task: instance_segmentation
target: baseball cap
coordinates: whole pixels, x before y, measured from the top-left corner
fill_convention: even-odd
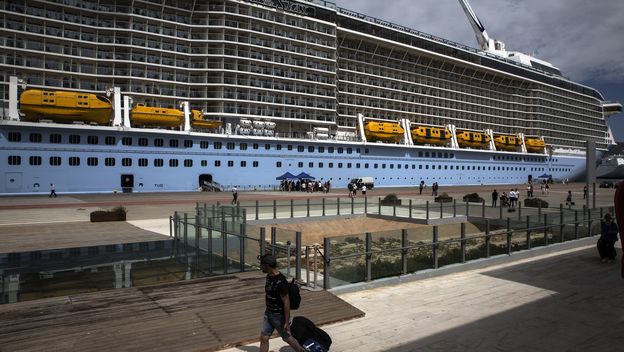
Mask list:
[[[261,264],[265,264],[271,267],[275,267],[277,266],[277,262],[275,257],[270,254],[263,254],[265,255],[260,255],[256,258],[259,260],[260,260]]]

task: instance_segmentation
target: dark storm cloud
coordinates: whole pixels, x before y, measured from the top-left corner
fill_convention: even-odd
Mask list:
[[[506,43],[507,50],[524,52],[550,62],[561,69],[564,75],[577,81],[596,80],[616,82],[624,80],[624,22],[621,17],[624,12],[624,0],[471,0],[470,3],[490,36]],[[457,0],[339,0],[336,5],[349,9],[474,47],[478,46],[472,30]]]

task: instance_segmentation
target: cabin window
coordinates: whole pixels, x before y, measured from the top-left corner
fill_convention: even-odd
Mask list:
[[[389,164],[390,169],[394,169],[394,164]],[[398,168],[400,168],[400,163],[399,166]]]
[[[323,168],[324,165],[323,162],[319,162],[318,164],[318,168]]]
[[[203,149],[208,149],[209,145],[210,144],[206,141],[201,141],[200,144],[200,148]]]
[[[207,167],[208,163],[207,160],[201,160],[201,166],[203,167]]]
[[[21,165],[21,157],[19,156],[11,155],[9,156],[8,157],[8,164],[11,165]]]
[[[344,150],[342,147],[338,147],[337,149],[337,153],[342,154]]]
[[[169,147],[173,148],[177,148],[179,145],[179,141],[176,139],[170,139],[169,142]]]
[[[328,153],[334,153],[334,147],[328,147]]]
[[[313,162],[309,162],[308,166],[309,168],[313,168],[314,163]]]
[[[80,158],[78,157],[69,157],[69,165],[72,166],[79,166],[80,164]]]
[[[328,167],[331,168],[333,168],[333,163],[329,162],[331,163],[328,163]]]
[[[278,161],[277,163],[276,161],[276,167],[282,167],[282,162]]]
[[[132,144],[132,138],[130,137],[123,137],[122,140],[122,145],[127,146],[131,146]]]
[[[157,158],[159,159],[154,159],[154,167],[163,167],[164,163],[163,159]]]
[[[11,142],[20,142],[21,140],[21,133],[17,132],[9,132],[8,136],[8,140]]]
[[[246,161],[241,161],[240,164],[241,167],[246,167]]]
[[[31,133],[29,137],[30,141],[30,142],[35,143],[40,143],[42,140],[42,135],[39,133]]]
[[[234,165],[234,161],[230,160],[228,162],[228,167],[233,167]]]
[[[429,169],[429,165],[425,165],[425,169],[428,170]]]
[[[87,165],[90,166],[97,166],[98,164],[98,158],[96,157],[88,157],[87,160]]]
[[[178,167],[178,160],[176,159],[169,159],[169,167]]]
[[[318,148],[318,152],[320,153],[324,153],[324,147],[320,146]]]
[[[282,145],[278,144],[277,146],[276,144],[276,150],[281,150],[282,149]]]
[[[139,158],[138,161],[138,166],[141,167],[147,167],[148,165],[148,159],[146,158]]]
[[[41,156],[30,156],[29,159],[29,164],[32,165],[40,165],[42,164],[42,160]]]
[[[429,152],[425,152],[425,157],[429,157]]]
[[[299,151],[297,152],[304,152],[305,149],[304,146],[298,146],[297,150]]]
[[[255,143],[253,145],[253,149],[255,150],[259,149],[259,144]]]
[[[293,148],[293,146],[291,145],[287,145],[287,150],[291,151]]]
[[[367,163],[365,163],[364,166],[365,169],[368,169],[369,168],[369,164]]]
[[[343,163],[338,163],[338,168],[342,168],[343,167]]]
[[[110,157],[106,157],[108,158],[105,158],[105,166],[110,167],[111,167],[115,166],[116,162],[115,163],[115,158]]]
[[[108,136],[106,137],[105,138],[105,145],[115,145],[116,143],[116,138],[113,136]]]
[[[214,164],[216,168],[217,167],[220,167],[221,165],[221,161],[219,160],[215,160]]]
[[[270,144],[265,144],[265,150],[270,150],[271,147]]]
[[[374,165],[374,169],[378,169],[378,165],[376,162]]]
[[[60,134],[50,134],[49,138],[49,142],[54,144],[58,144],[62,142],[62,135]]]
[[[386,163],[382,164],[382,169],[386,169],[386,164],[384,164]]]
[[[298,162],[298,167],[301,168],[303,167],[303,162]]]
[[[227,142],[226,148],[229,150],[234,150],[235,148],[235,143],[231,142],[229,142],[228,144]]]
[[[139,138],[138,141],[138,145],[141,146],[148,146],[148,139],[146,138]]]
[[[240,143],[239,148],[241,150],[247,150],[247,144],[245,143]]]
[[[193,140],[184,140],[184,148],[192,148],[193,146]]]
[[[214,142],[213,147],[214,145],[214,149],[222,149],[222,143],[220,142]]]
[[[54,156],[49,158],[49,164],[52,166],[60,166],[62,163],[61,158],[57,156]]]
[[[185,159],[184,162],[184,167],[192,167],[193,165],[193,160],[191,159]]]
[[[130,158],[122,158],[122,166],[127,167],[133,166],[132,165],[132,159]]]
[[[419,165],[419,169],[422,169],[422,166],[424,165]]]
[[[313,151],[314,153],[314,148],[315,150],[314,146],[309,146],[308,148],[308,152],[312,153]]]
[[[356,163],[356,168],[361,168],[361,164],[360,163]]]
[[[347,154],[352,154],[353,150],[352,148],[347,148]]]
[[[80,144],[80,135],[70,135],[69,138],[69,143],[72,144]]]
[[[252,165],[254,166],[252,167],[258,167],[259,166],[259,162],[257,161],[253,161]]]
[[[97,145],[99,142],[98,136],[95,136],[91,135],[87,137],[87,143],[91,145]]]

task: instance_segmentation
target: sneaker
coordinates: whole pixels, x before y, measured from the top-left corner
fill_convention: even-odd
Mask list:
[[[606,263],[607,261],[606,257],[605,259],[604,257],[601,261],[602,263]]]

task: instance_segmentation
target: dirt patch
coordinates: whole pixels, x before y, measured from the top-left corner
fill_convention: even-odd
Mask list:
[[[325,237],[332,237],[356,234],[396,231],[403,229],[410,229],[410,234],[416,233],[419,239],[427,240],[432,238],[433,226],[407,222],[386,220],[366,217],[356,217],[344,219],[309,221],[304,221],[296,223],[266,225],[267,233],[270,233],[271,227],[293,231],[298,231],[302,233],[302,245],[310,245],[316,243],[322,244]],[[439,238],[460,238],[460,224],[439,225]],[[466,234],[481,232],[476,226],[466,222]]]

